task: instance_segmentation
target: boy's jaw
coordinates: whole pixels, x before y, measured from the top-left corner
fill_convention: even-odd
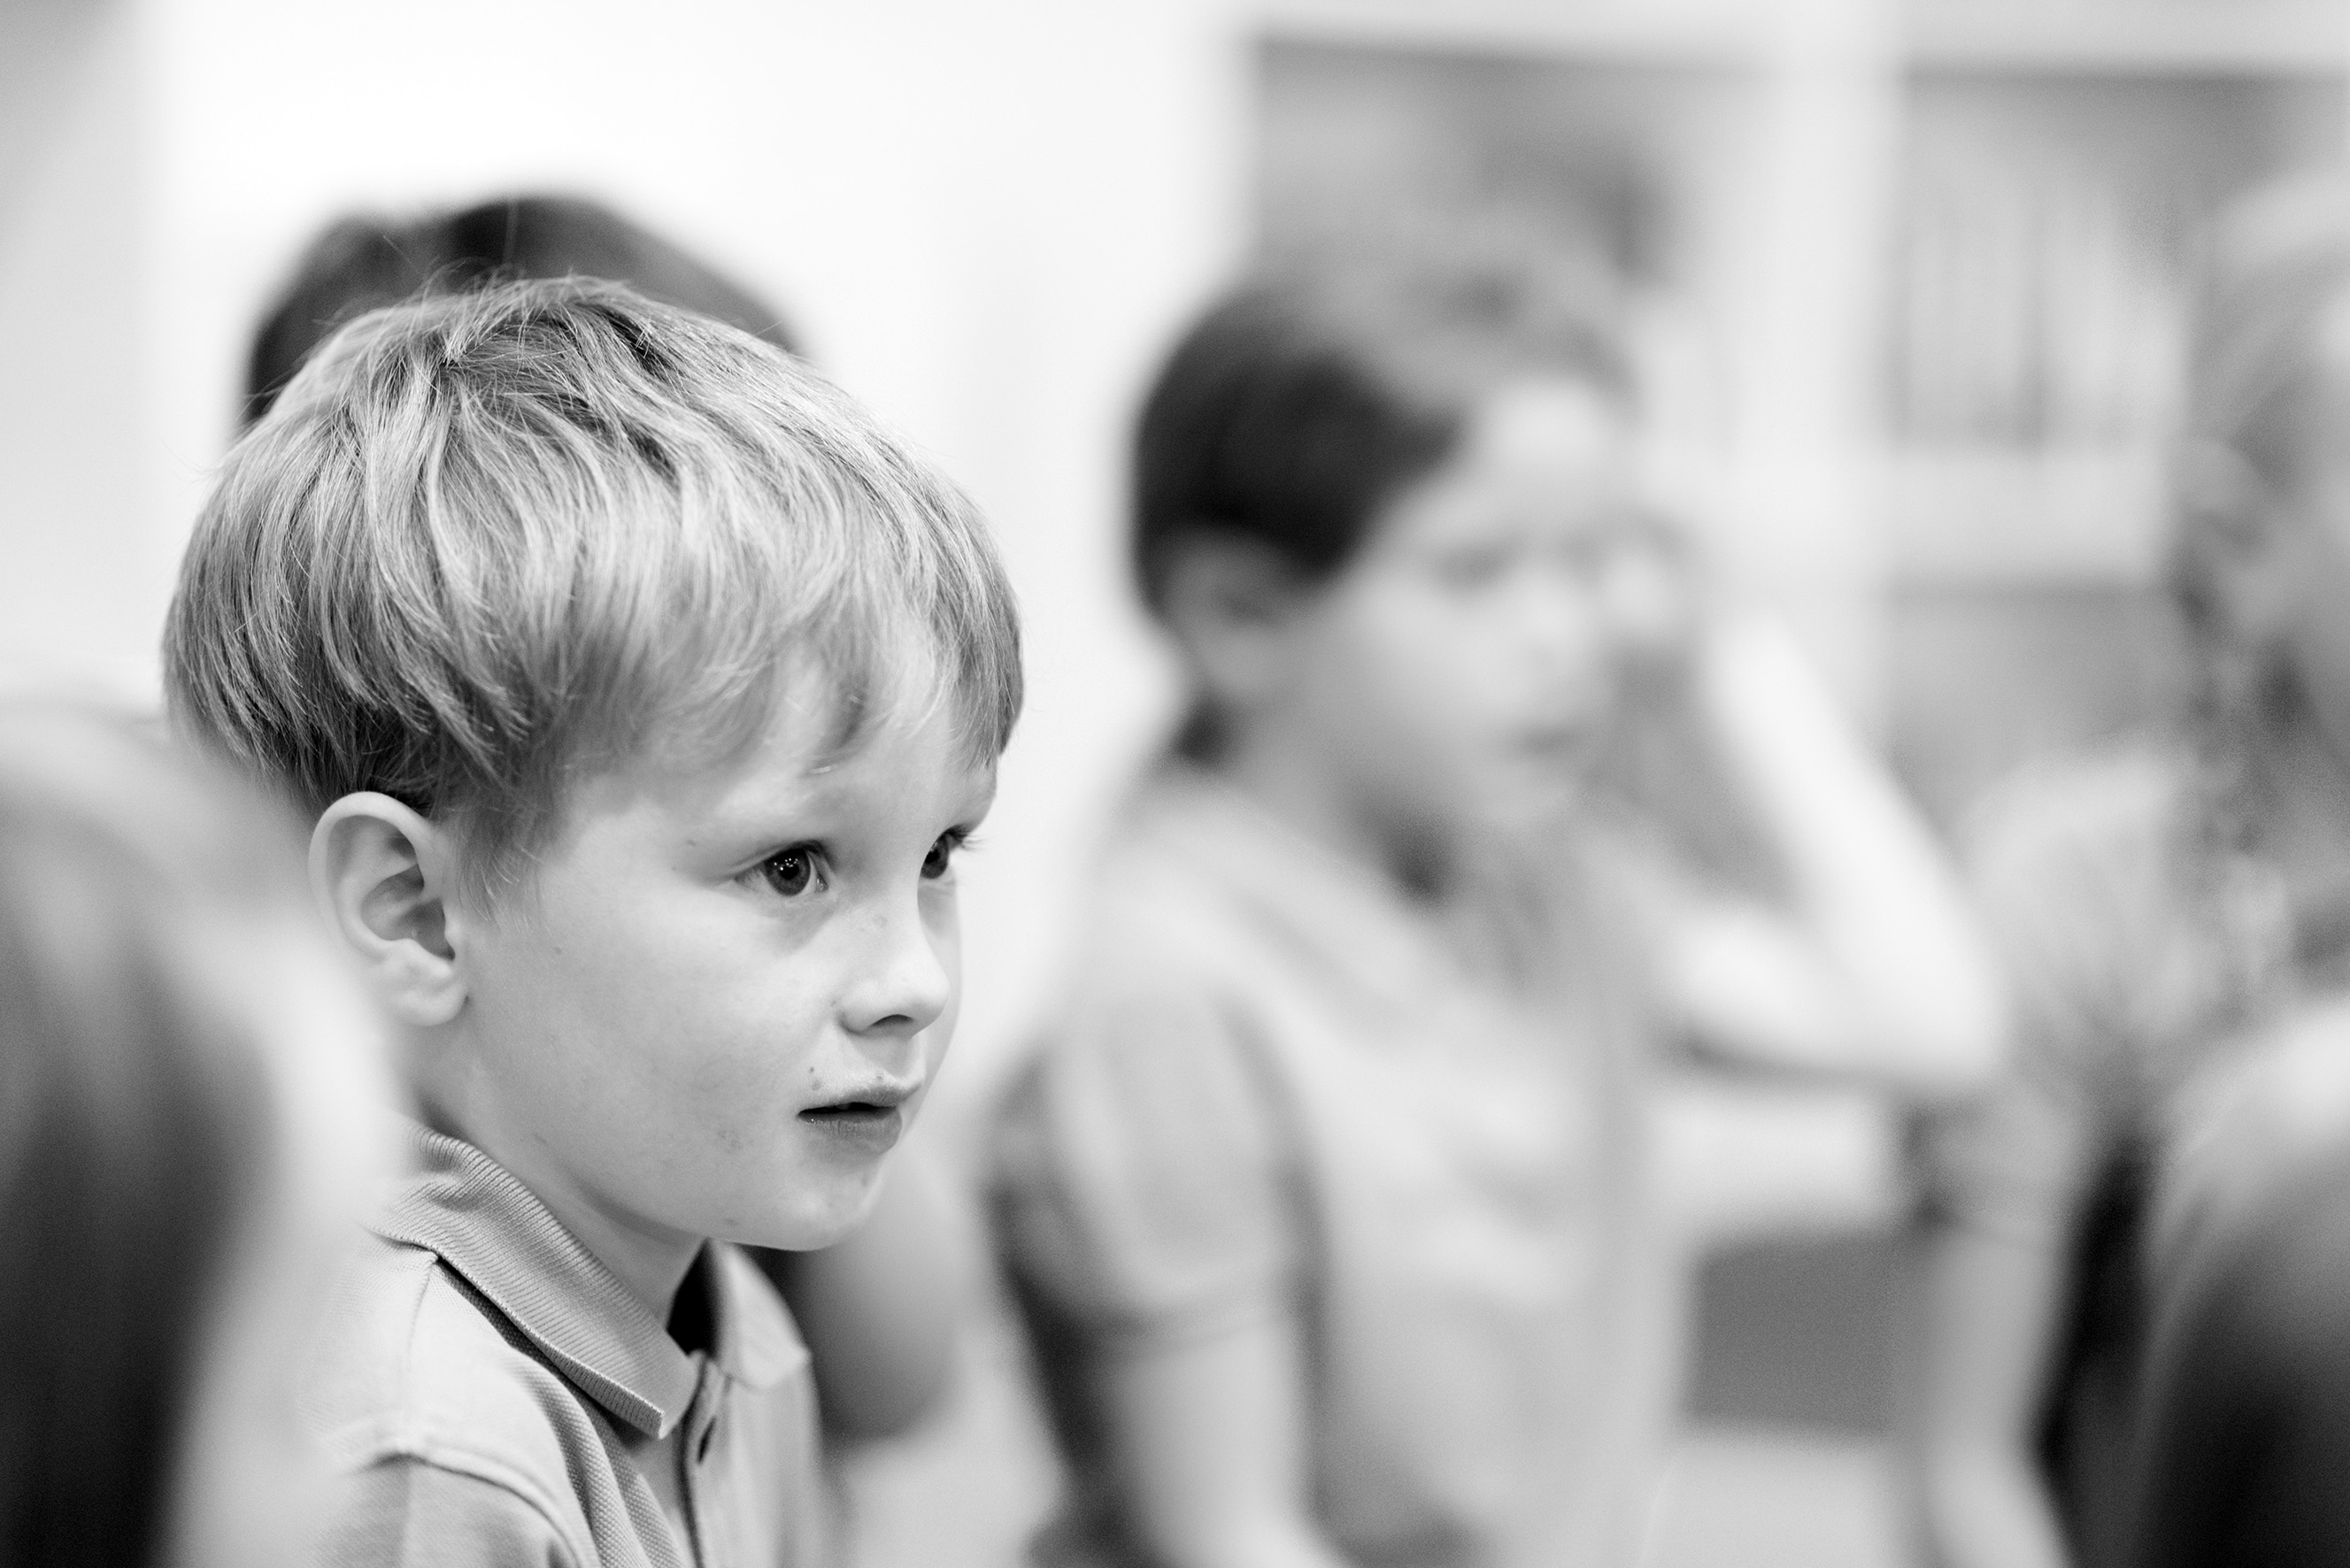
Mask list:
[[[704,1240],[714,1237],[790,1250],[827,1244],[861,1220],[876,1192],[886,1159],[910,1127],[921,1102],[928,1074],[919,1067],[911,1079],[876,1078],[802,1106],[775,1131],[777,1143],[798,1146],[790,1159],[806,1210],[790,1218],[738,1216],[740,1226],[712,1217],[688,1230],[641,1210],[561,1133],[555,1134],[531,1112],[475,1096],[458,1106],[428,1095],[420,1106],[429,1126],[475,1145],[521,1181],[574,1236],[658,1312],[663,1313]]]

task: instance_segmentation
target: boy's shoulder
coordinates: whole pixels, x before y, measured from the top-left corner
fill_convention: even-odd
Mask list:
[[[475,1146],[410,1123],[413,1168],[388,1187],[339,1275],[325,1335],[305,1373],[305,1417],[329,1455],[356,1479],[329,1533],[337,1565],[629,1563],[671,1561],[675,1530],[641,1469],[648,1445],[676,1443],[699,1482],[698,1517],[745,1561],[817,1562],[824,1532],[814,1394],[806,1352],[779,1296],[735,1247],[705,1246],[695,1266],[711,1316],[708,1353],[690,1355],[670,1336],[665,1323],[588,1251],[534,1193]]]
[[[338,1469],[359,1475],[386,1467],[431,1469],[472,1484],[473,1508],[507,1511],[582,1562],[597,1561],[595,1536],[572,1479],[612,1467],[611,1440],[564,1379],[525,1346],[501,1315],[432,1251],[367,1234],[342,1262],[327,1331],[315,1349],[303,1384],[307,1423]]]

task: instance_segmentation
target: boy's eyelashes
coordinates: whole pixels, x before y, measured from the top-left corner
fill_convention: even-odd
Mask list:
[[[753,881],[785,898],[799,898],[830,886],[831,873],[826,852],[820,845],[802,842],[774,852],[743,873],[739,880]],[[957,827],[942,834],[931,845],[920,867],[923,880],[938,880],[950,874],[956,855],[975,846],[972,829]]]
[[[951,869],[954,857],[959,853],[975,847],[977,841],[972,829],[959,827],[949,830],[933,842],[923,862],[920,873],[925,879],[935,880],[944,877]]]

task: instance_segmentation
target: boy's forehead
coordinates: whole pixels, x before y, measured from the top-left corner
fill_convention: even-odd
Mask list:
[[[868,807],[898,805],[927,815],[934,808],[973,818],[989,809],[997,771],[994,757],[969,743],[959,702],[928,679],[930,662],[903,660],[877,698],[807,662],[785,670],[756,715],[722,734],[701,733],[682,722],[655,735],[635,757],[580,780],[566,794],[564,839],[598,817],[633,816],[664,821],[696,842],[785,829],[795,821],[813,829],[816,816],[850,816]]]
[[[682,806],[693,796],[703,809],[754,808],[783,799],[816,804],[871,789],[876,772],[895,777],[931,761],[941,786],[960,794],[993,793],[996,763],[968,746],[958,705],[935,678],[934,660],[909,659],[879,681],[847,682],[819,669],[803,666],[788,675],[755,730],[732,756],[698,758],[701,766],[671,767],[671,788]]]

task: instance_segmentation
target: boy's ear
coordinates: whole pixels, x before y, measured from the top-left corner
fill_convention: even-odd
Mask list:
[[[377,997],[403,1023],[426,1027],[447,1023],[461,1011],[467,992],[452,939],[449,903],[453,860],[447,835],[422,815],[387,795],[369,792],[345,795],[329,805],[314,828],[308,857],[312,887],[338,936],[359,961]]]
[[[1287,638],[1305,593],[1295,568],[1263,544],[1224,535],[1202,535],[1181,544],[1170,563],[1162,597],[1164,621],[1191,657],[1211,696],[1225,704],[1253,705],[1274,691],[1287,671]]]

